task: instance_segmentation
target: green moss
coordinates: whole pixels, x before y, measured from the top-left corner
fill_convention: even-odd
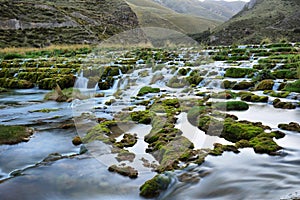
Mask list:
[[[222,99],[233,99],[237,97],[237,94],[229,90],[225,90],[227,91],[223,91],[218,93],[214,93],[210,96],[213,98]]]
[[[297,80],[297,81],[290,83],[289,83],[285,86],[283,90],[291,92],[295,92],[300,93],[300,80]]]
[[[229,118],[226,118],[224,122],[224,128],[222,132],[221,137],[222,137],[229,141],[233,142],[237,142],[243,139],[248,140],[264,132],[264,129],[262,128],[249,123],[237,122]]]
[[[237,90],[243,90],[248,89],[252,87],[254,87],[255,84],[252,82],[244,81],[240,81],[242,82],[239,82],[233,85],[232,89]]]
[[[0,125],[0,144],[16,144],[24,141],[28,141],[29,140],[28,138],[32,135],[33,131],[30,129],[26,127],[22,126],[10,126]]]
[[[229,89],[233,88],[233,87],[236,83],[236,81],[234,81],[224,80],[222,83],[221,87],[225,89]]]
[[[131,111],[130,116],[132,120],[137,122],[140,123],[145,124],[149,124],[151,123],[152,113],[151,115],[150,111],[146,110],[148,111],[138,111],[132,112]]]
[[[275,97],[281,98],[285,98],[291,93],[289,91],[283,92],[279,92],[271,91],[269,94],[270,96]]]
[[[253,138],[249,141],[250,144],[253,148],[256,153],[263,153],[272,154],[281,149],[283,148],[281,147],[275,143],[271,137],[268,137],[258,136]]]
[[[156,170],[159,172],[169,171],[171,170],[178,169],[179,159],[189,150],[194,148],[193,143],[191,142],[186,138],[182,136],[177,136],[168,143],[164,145],[162,145],[160,149],[158,149],[155,156],[158,160],[160,164],[160,165]]]
[[[166,190],[171,182],[171,179],[168,177],[164,175],[156,175],[156,176],[149,180],[144,183],[140,188],[140,194],[142,197],[149,198],[154,198],[159,196],[162,191]]]
[[[186,80],[187,79],[182,78],[179,78],[176,76],[172,77],[166,84],[168,87],[175,88],[181,88],[189,84],[188,83]]]
[[[277,70],[273,72],[273,74],[276,78],[281,79],[296,79],[298,78],[297,71],[297,70],[284,69],[282,70]]]
[[[0,78],[0,87],[10,89],[26,89],[33,88],[34,86],[34,84],[26,80],[21,80],[14,78]]]
[[[235,153],[239,153],[239,151],[236,146],[232,145],[224,145],[217,143],[214,144],[214,149],[209,152],[210,155],[218,156],[223,154],[224,151],[230,151]]]
[[[249,92],[250,93],[245,93],[241,94],[241,100],[251,102],[268,102],[268,99],[270,99],[266,96],[259,96]]]
[[[207,107],[203,106],[195,106],[191,108],[188,112],[187,117],[189,122],[195,126],[197,126],[199,122],[198,119],[199,121],[199,116],[202,114],[206,113],[208,111]]]
[[[193,73],[195,74],[192,74],[188,77],[186,79],[190,85],[194,85],[195,86],[199,85],[199,84],[204,78],[197,74],[197,73]]]
[[[137,136],[136,134],[132,135],[132,134],[125,133],[123,136],[122,140],[119,142],[115,143],[115,146],[120,147],[118,148],[130,147],[134,146],[137,142]]]
[[[215,103],[214,102],[213,107],[219,110],[234,111],[242,111],[247,110],[249,109],[249,105],[246,103],[242,101],[228,101],[226,102],[221,102]]]
[[[272,90],[272,89],[274,85],[274,81],[269,79],[267,80],[263,80],[260,82],[255,86],[255,90]]]
[[[115,121],[105,121],[95,126],[90,130],[89,130],[87,134],[82,140],[85,143],[89,143],[93,141],[98,140],[102,141],[102,142],[110,144],[115,141],[114,138],[111,138],[109,137],[111,133],[110,127],[115,126],[117,125]]]
[[[235,68],[231,67],[233,68],[228,68],[226,71],[224,76],[226,77],[237,78],[243,78],[247,76],[252,76],[252,75],[254,71],[253,69],[249,68]]]
[[[159,93],[160,91],[160,89],[158,88],[153,88],[149,86],[145,86],[141,88],[138,93],[137,96],[142,96],[149,93]]]

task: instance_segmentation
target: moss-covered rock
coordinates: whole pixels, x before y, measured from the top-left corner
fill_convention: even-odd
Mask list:
[[[140,194],[142,197],[149,198],[154,198],[159,196],[161,192],[167,189],[171,181],[172,180],[168,177],[160,174],[161,175],[157,175],[151,179],[145,182],[140,188]]]
[[[274,81],[269,79],[267,80],[263,80],[256,85],[254,89],[257,90],[272,90],[272,89],[274,85]]]
[[[227,89],[232,89],[233,87],[236,83],[236,81],[234,81],[224,80],[221,85],[222,88]]]
[[[0,125],[0,144],[16,144],[21,142],[25,142],[29,141],[29,137],[33,134],[33,130],[29,128],[22,126],[10,126]]]
[[[295,70],[287,69],[284,69],[280,70],[276,70],[272,73],[276,78],[281,79],[297,79],[298,77],[297,71]]]
[[[280,124],[279,123],[278,128],[285,130],[299,132],[300,134],[300,125],[296,122],[291,122],[288,124]]]
[[[265,136],[265,134],[261,134],[256,137],[252,138],[249,142],[250,144],[253,148],[256,153],[262,153],[273,154],[277,151],[281,149],[283,149],[273,141],[272,137]]]
[[[234,90],[243,90],[248,89],[252,87],[254,87],[255,84],[252,82],[244,81],[240,81],[242,82],[239,82],[235,84],[234,85],[232,88]]]
[[[249,109],[249,105],[246,103],[242,101],[229,101],[225,102],[218,102],[213,104],[213,108],[220,110],[233,111],[242,111],[247,110]]]
[[[298,80],[287,84],[286,85],[283,90],[291,92],[295,92],[300,93],[300,80]]]
[[[235,153],[239,153],[239,151],[236,146],[232,145],[223,145],[219,143],[215,143],[214,145],[214,149],[209,152],[210,155],[219,156],[217,155],[222,155],[224,151],[234,152]]]
[[[145,86],[141,88],[138,93],[137,96],[142,96],[149,93],[159,93],[160,91],[160,89],[158,88],[153,88],[149,86]]]
[[[80,90],[71,88],[66,88],[68,89],[61,90],[59,86],[57,85],[55,89],[45,95],[44,99],[47,100],[51,100],[59,102],[68,102],[73,100],[74,99],[86,99],[87,97],[81,94]]]
[[[241,96],[241,100],[251,102],[268,102],[268,98],[269,100],[268,96],[262,96],[256,95],[252,93],[248,92],[250,93],[242,93]]]
[[[166,84],[168,87],[175,88],[181,88],[188,85],[188,81],[187,83],[186,79],[182,78],[179,78],[176,76],[172,77]]]
[[[295,105],[290,102],[283,102],[279,99],[278,98],[274,100],[273,103],[273,107],[275,108],[290,109],[295,109],[296,107]]]
[[[121,166],[113,165],[108,168],[108,170],[111,172],[115,172],[119,174],[124,176],[128,176],[130,178],[137,178],[138,176],[138,171],[133,168],[129,166]]]
[[[128,161],[133,162],[135,158],[135,154],[131,152],[130,152],[127,150],[122,149],[118,151],[118,154],[116,158],[118,162],[124,161]]]
[[[225,77],[238,78],[245,78],[247,75],[248,77],[253,75],[254,70],[250,68],[235,68],[233,67],[231,68],[226,69],[225,75],[224,75]]]
[[[186,79],[190,85],[194,85],[195,86],[199,85],[199,84],[204,78],[199,75],[200,74],[195,73],[193,74],[186,78]]]
[[[237,94],[229,90],[227,90],[220,92],[216,93],[212,93],[210,96],[211,98],[222,99],[235,99],[237,96]]]
[[[134,146],[136,144],[137,140],[138,139],[136,134],[132,134],[134,135],[126,133],[123,136],[122,140],[119,142],[115,143],[115,146],[120,147],[118,148],[130,147]]]
[[[260,127],[254,125],[250,123],[244,122],[239,122],[232,120],[234,119],[226,118],[224,122],[224,128],[221,134],[221,138],[222,137],[229,141],[233,142],[237,142],[243,139],[245,140],[249,140],[254,137],[264,132],[264,129]]]
[[[152,115],[150,111],[148,110],[144,111],[138,111],[132,112],[131,111],[130,116],[132,120],[137,122],[140,123],[145,124],[149,124],[151,123]]]
[[[185,152],[190,150],[194,148],[194,147],[193,143],[186,138],[182,136],[178,136],[171,140],[170,142],[163,145],[154,153],[154,157],[159,161],[160,165],[156,170],[156,171],[161,172],[173,170],[179,168],[178,163],[179,165],[179,160]]]
[[[0,78],[0,87],[10,89],[27,89],[35,87],[33,83],[26,80],[21,80],[14,78]]]
[[[105,143],[110,144],[114,143],[115,142],[115,138],[112,131],[111,132],[112,127],[116,127],[117,128],[118,126],[116,121],[103,121],[103,122],[95,126],[90,130],[89,130],[87,134],[82,140],[85,143],[89,143],[96,140],[99,140]]]

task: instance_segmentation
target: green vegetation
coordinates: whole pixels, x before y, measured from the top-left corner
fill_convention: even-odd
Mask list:
[[[239,111],[248,110],[249,109],[249,105],[246,103],[242,101],[228,101],[226,102],[221,102],[215,103],[214,102],[213,107],[219,110],[233,111],[236,110],[234,111]]]
[[[298,80],[291,83],[288,83],[284,88],[285,91],[294,92],[300,93],[300,80]]]
[[[34,86],[34,84],[28,81],[24,80],[19,80],[15,78],[12,79],[8,78],[0,78],[0,87],[10,89],[26,89],[33,88]]]
[[[156,176],[149,180],[144,183],[140,188],[140,195],[146,198],[153,198],[158,197],[160,193],[164,190],[166,190],[171,182],[171,179],[168,177],[164,175],[156,175]]]
[[[225,73],[225,77],[238,78],[250,77],[254,74],[253,73],[254,70],[250,68],[235,68],[231,67],[233,68],[228,68]]]
[[[274,85],[274,81],[272,80],[263,80],[257,84],[254,89],[257,90],[272,90],[272,89]]]
[[[251,102],[266,102],[264,103],[268,102],[268,98],[269,100],[268,96],[261,96],[253,94],[253,93],[248,92],[246,93],[241,93],[241,100]]]
[[[149,86],[145,86],[141,88],[138,93],[137,96],[142,96],[149,93],[159,93],[160,91],[160,89],[158,88],[153,88]]]
[[[30,136],[33,134],[33,130],[23,126],[12,126],[0,125],[0,144],[10,144],[8,145],[16,144],[22,142],[26,142],[28,141]]]

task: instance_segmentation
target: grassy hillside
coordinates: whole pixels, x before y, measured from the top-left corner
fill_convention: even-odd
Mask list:
[[[244,43],[260,43],[262,40],[267,39],[276,42],[280,40],[299,41],[300,39],[300,0],[253,0],[245,6],[243,10],[227,22],[220,26],[212,32],[210,39],[211,44],[221,44]]]
[[[0,47],[38,47],[47,46],[51,44],[69,44],[96,43],[113,35],[122,31],[138,27],[138,21],[135,14],[124,0],[91,0],[87,1],[75,0],[53,0],[49,1],[41,0],[20,0],[16,1],[6,0],[0,0]]]
[[[182,14],[178,13],[155,2],[151,0],[127,0],[127,1],[133,10],[137,15],[141,26],[146,27],[158,27],[170,29],[178,31],[186,34],[190,34],[202,32],[208,29],[214,28],[221,23],[214,20],[210,20],[195,16],[186,14]]]
[[[159,3],[179,13],[182,13],[194,15],[204,18],[213,20],[224,21],[228,20],[231,17],[242,9],[245,3],[246,2],[239,1],[229,2],[225,1],[207,0],[202,2],[198,0],[152,0]]]

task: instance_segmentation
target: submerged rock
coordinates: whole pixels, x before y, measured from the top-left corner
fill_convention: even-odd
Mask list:
[[[294,122],[290,122],[289,124],[280,124],[279,123],[278,128],[285,130],[299,132],[300,134],[300,125],[298,123]]]
[[[124,176],[128,176],[130,178],[137,178],[138,176],[138,171],[133,168],[129,166],[121,166],[113,165],[108,168],[108,170],[111,172],[115,172],[119,174]]]

